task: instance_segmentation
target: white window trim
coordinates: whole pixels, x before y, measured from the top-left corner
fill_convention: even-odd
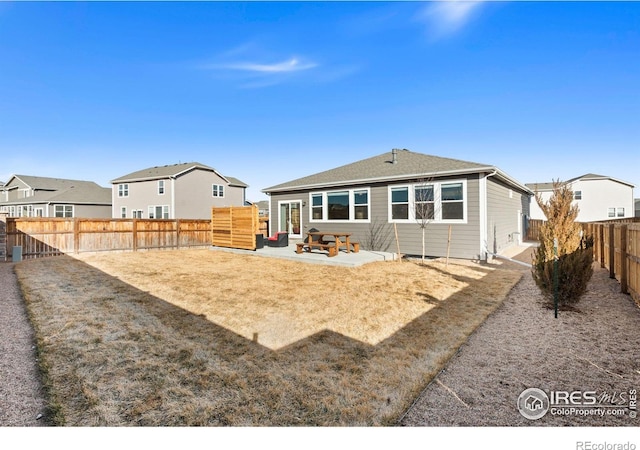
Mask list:
[[[121,206],[120,211],[120,218],[126,218],[127,216],[127,207],[125,206]]]
[[[223,185],[213,183],[211,191],[213,199],[214,198],[225,198],[226,194],[226,187]],[[213,187],[216,186],[217,186],[216,193],[216,195],[214,195]],[[220,195],[220,191],[222,188],[222,195]]]
[[[342,189],[338,189],[327,191],[315,191],[309,193],[308,204],[308,218],[310,223],[371,223],[371,191],[370,187],[361,187],[363,188]],[[349,198],[349,219],[328,219],[328,194],[340,192],[348,192]],[[368,200],[367,207],[367,219],[355,219],[355,192],[360,192],[362,191],[366,191]],[[322,195],[322,219],[313,219],[313,195]]]
[[[158,195],[164,195],[166,191],[165,180],[158,180],[157,185],[157,191]]]
[[[58,205],[54,205],[53,217],[55,218],[56,217],[60,218],[56,214],[56,210],[59,206],[63,208],[63,215],[61,218],[71,218],[75,217],[75,207],[74,205],[62,204],[56,204]],[[67,207],[71,207],[71,216],[66,216],[66,209]]]
[[[171,209],[169,205],[149,205],[147,209],[150,220],[154,215],[153,219],[165,219],[164,215],[166,210],[167,219],[171,219]],[[159,217],[155,217],[155,210],[159,207],[163,208],[162,209],[162,213],[163,217],[157,218]]]
[[[120,198],[129,197],[129,187],[128,183],[121,183],[123,184],[118,184],[118,197]],[[125,190],[125,186],[126,188],[126,193]]]
[[[434,185],[434,219],[429,222],[435,224],[468,224],[468,204],[467,179],[453,179],[451,180],[446,180],[432,181],[421,183],[390,185],[388,187],[388,223],[417,223],[418,220],[415,217],[415,188],[427,185]],[[442,202],[441,189],[442,185],[453,184],[461,183],[463,191],[463,219],[442,219]],[[392,190],[398,188],[408,188],[409,206],[409,219],[392,219],[392,209],[391,194]]]

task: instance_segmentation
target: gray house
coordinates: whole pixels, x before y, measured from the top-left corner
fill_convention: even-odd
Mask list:
[[[0,187],[0,210],[8,213],[9,217],[64,217],[106,218],[111,217],[111,190],[100,186],[90,181],[64,179],[22,175],[13,175],[6,184]]]
[[[244,206],[245,199],[246,184],[235,178],[222,175],[213,168],[197,162],[153,167],[134,172],[112,180],[113,218],[144,218],[167,219],[181,218],[188,219],[210,219],[212,206]]]
[[[352,233],[352,238],[368,249],[396,251],[395,232],[396,227],[401,253],[419,256],[422,252],[422,232],[420,224],[426,224],[426,253],[431,256],[446,256],[448,236],[451,227],[450,257],[485,260],[488,252],[498,253],[522,240],[524,229],[529,212],[529,201],[532,191],[494,166],[394,149],[389,152],[343,166],[270,187],[263,190],[269,197],[270,234],[280,231],[287,231],[292,239],[305,237],[305,232],[311,228]]]

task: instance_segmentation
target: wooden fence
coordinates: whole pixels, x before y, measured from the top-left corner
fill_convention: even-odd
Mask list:
[[[211,241],[211,222],[207,220],[183,219],[131,219],[39,218],[7,218],[7,249],[10,254],[14,246],[21,246],[24,259],[73,253],[109,251],[132,251],[158,249],[175,249],[188,247],[209,246]]]
[[[259,211],[257,205],[245,207],[216,207],[212,208],[212,218],[211,222],[212,232],[212,243],[214,246],[235,248],[252,250],[256,250],[256,235],[261,234],[259,218]]]

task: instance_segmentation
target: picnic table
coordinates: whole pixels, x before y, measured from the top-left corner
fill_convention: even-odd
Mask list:
[[[350,241],[351,233],[328,231],[312,231],[307,233],[307,238],[305,242],[297,244],[296,253],[301,253],[306,249],[309,253],[314,248],[322,249],[329,251],[329,257],[336,256],[341,247],[345,248],[347,253],[351,253],[351,248],[353,245],[353,252],[359,252],[359,243]]]

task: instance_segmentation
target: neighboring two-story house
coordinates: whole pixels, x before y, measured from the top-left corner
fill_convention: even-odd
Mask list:
[[[69,218],[74,217],[97,218],[111,218],[111,189],[101,187],[94,182],[88,181],[21,175],[13,175],[0,189],[0,210],[8,213],[9,217],[48,217]]]
[[[213,168],[197,162],[153,167],[134,172],[112,180],[112,217],[116,218],[191,219],[210,219],[212,206],[245,206],[247,185],[236,178],[222,175]]]
[[[586,174],[566,181],[574,195],[574,203],[579,207],[578,222],[587,222],[611,220],[634,217],[635,212],[633,184],[607,176],[592,174]],[[549,200],[553,192],[553,183],[548,181],[543,183],[530,183],[525,185],[533,191],[539,193],[544,203]],[[532,197],[530,209],[531,219],[546,220],[546,217],[538,205],[535,197]]]

